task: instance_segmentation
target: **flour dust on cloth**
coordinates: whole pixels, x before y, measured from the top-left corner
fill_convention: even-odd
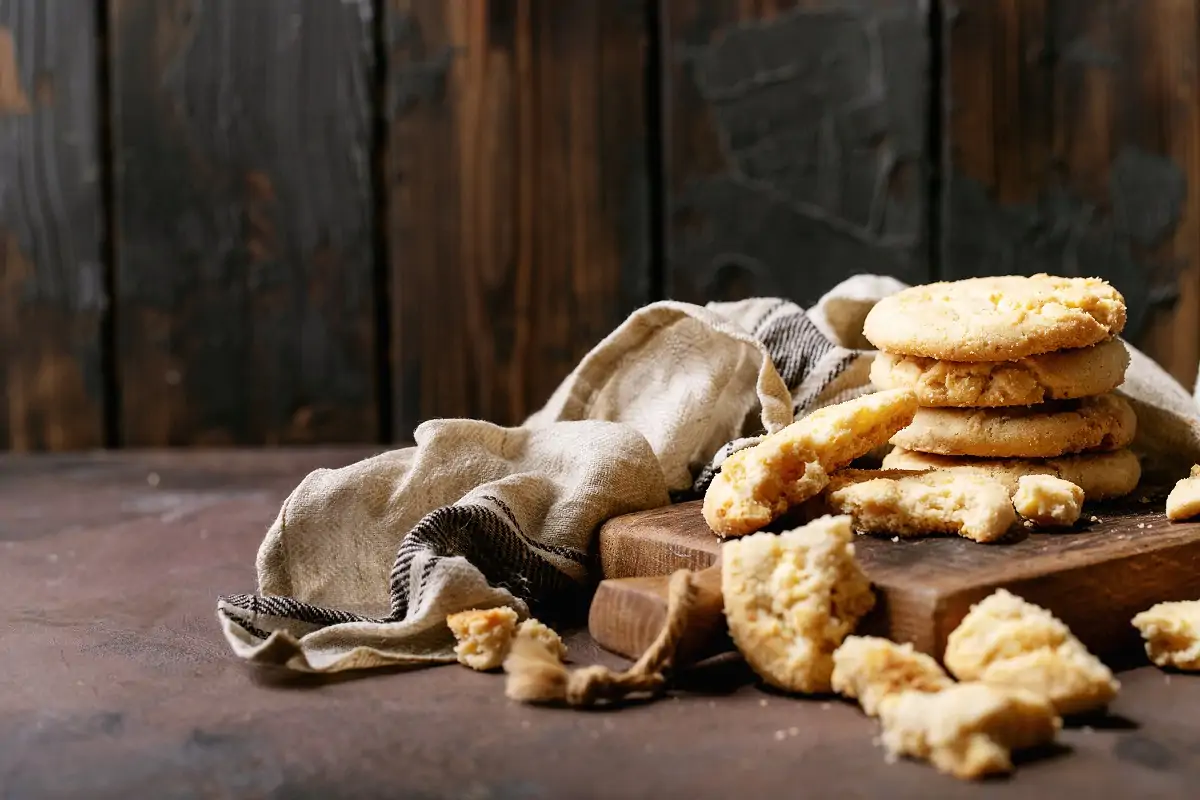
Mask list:
[[[313,471],[286,499],[258,551],[258,593],[221,597],[217,616],[234,653],[249,661],[313,672],[452,662],[453,641],[444,617],[456,611],[502,605],[548,618],[590,587],[593,535],[607,518],[701,495],[727,456],[815,409],[868,393],[872,350],[861,334],[863,320],[875,301],[906,287],[892,278],[864,275],[842,282],[807,311],[786,300],[765,298],[701,306],[659,302],[638,310],[586,356],[541,409],[518,427],[506,428],[475,420],[434,420],[417,428],[414,447],[391,451],[340,469]],[[1200,424],[1192,398],[1150,359],[1130,348],[1132,361],[1123,390],[1139,411],[1139,444],[1144,457],[1200,461]]]

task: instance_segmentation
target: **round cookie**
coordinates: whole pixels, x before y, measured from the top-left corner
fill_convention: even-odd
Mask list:
[[[895,448],[882,461],[884,469],[913,470],[937,469],[978,474],[994,478],[1004,484],[1012,494],[1017,491],[1020,477],[1028,475],[1049,475],[1063,479],[1082,488],[1087,501],[1114,499],[1128,494],[1136,488],[1141,476],[1141,466],[1136,455],[1127,448],[1111,452],[1076,455],[1050,459],[978,459],[928,454]]]
[[[870,376],[873,385],[880,389],[909,389],[915,392],[920,405],[927,407],[998,407],[1032,405],[1051,400],[1073,399],[1106,393],[1122,384],[1129,361],[1129,354],[1123,342],[1115,337],[1096,345],[1035,355],[1012,361],[961,362],[898,354],[880,351],[872,363]]]
[[[1105,281],[1093,278],[1063,278],[1039,274],[1031,277],[1011,276],[976,278],[915,286],[880,300],[871,310],[864,321],[864,335],[876,348],[895,353],[955,361],[1007,361],[1059,350],[1091,346],[1122,332],[1127,312],[1122,294]]]
[[[1125,447],[1133,440],[1136,429],[1136,415],[1126,400],[1113,393],[1068,401],[1060,401],[1034,406],[995,409],[919,408],[911,424],[894,435],[890,441],[895,446],[927,453],[995,458],[1046,458],[1095,450],[1108,451]]]

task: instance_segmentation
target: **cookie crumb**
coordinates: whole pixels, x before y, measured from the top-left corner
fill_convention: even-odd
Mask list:
[[[769,702],[765,699],[761,699],[759,702],[760,707],[767,707]]]
[[[1088,519],[1092,523],[1098,523],[1101,521],[1099,517],[1093,515]]]
[[[774,732],[774,737],[776,741],[781,741],[786,738],[786,732],[783,730],[778,730]]]
[[[893,543],[897,543],[901,540],[899,536],[893,536],[891,540]]]

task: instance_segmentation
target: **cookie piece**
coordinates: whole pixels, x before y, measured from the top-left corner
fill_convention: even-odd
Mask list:
[[[977,681],[1002,688],[1027,690],[1046,698],[1061,716],[1104,708],[1116,695],[1120,685],[1109,668],[1087,650],[1063,623],[1046,610],[1001,589],[974,605],[958,627],[949,635],[943,659],[947,669],[961,681]]]
[[[1053,402],[1036,406],[995,409],[920,408],[911,424],[891,438],[892,444],[906,449],[935,454],[1000,458],[1048,458],[1088,451],[1111,451],[1125,447],[1132,442],[1136,429],[1136,414],[1126,400],[1113,393],[1079,400]]]
[[[457,641],[455,652],[458,662],[473,669],[484,671],[500,667],[507,653],[516,628],[518,616],[515,610],[506,606],[487,609],[474,609],[447,615],[446,622]]]
[[[738,451],[727,458],[705,492],[703,515],[710,528],[720,536],[741,536],[761,529],[788,509],[817,494],[826,485],[828,473],[845,466],[855,459],[886,443],[891,436],[911,422],[917,409],[915,394],[906,390],[892,390],[870,394],[820,409],[768,436],[754,446]]]
[[[1140,462],[1134,453],[1127,449],[1107,452],[1067,456],[1051,459],[980,459],[929,454],[895,448],[883,458],[882,466],[886,469],[924,470],[933,469],[986,476],[1001,481],[1012,494],[1018,490],[1020,477],[1027,475],[1050,475],[1064,479],[1083,489],[1086,501],[1096,501],[1120,497],[1128,494],[1136,488],[1141,476]]]
[[[1019,477],[1017,489],[1012,498],[1012,502],[1019,515],[1041,527],[1070,527],[1076,523],[1080,515],[1085,492],[1078,486],[1068,481],[1048,475],[1027,475]]]
[[[1000,689],[982,684],[958,684],[935,693],[909,691],[885,700],[881,707],[882,741],[890,756],[903,755],[930,761],[939,771],[963,779],[977,779],[990,774],[1006,773],[1012,770],[1011,752],[1052,742],[1061,728],[1061,719],[1047,701],[1029,692]]]
[[[955,534],[980,542],[989,542],[1001,538],[1017,520],[1008,491],[1002,483],[985,476],[934,471],[921,472],[888,470],[841,470],[832,477],[820,501],[831,512],[851,515],[857,531],[913,537],[939,533]]]
[[[1189,477],[1179,480],[1168,495],[1166,502],[1166,514],[1169,519],[1177,521],[1189,519],[1200,515],[1200,465],[1193,465]]]
[[[923,692],[936,692],[953,685],[953,681],[932,657],[914,650],[912,644],[898,644],[884,638],[860,636],[849,636],[833,654],[832,690],[857,701],[868,716],[878,716],[880,703],[886,698],[908,690]]]
[[[830,692],[834,652],[876,602],[869,583],[855,559],[849,516],[826,516],[783,534],[757,533],[724,545],[722,552],[722,588],[725,614],[731,638],[752,669],[769,684],[785,691],[812,693]]]
[[[895,353],[955,361],[1010,361],[1039,354],[1094,345],[1122,332],[1127,317],[1123,296],[1107,282],[1093,278],[1063,278],[1039,274],[1031,277],[1015,276],[985,277],[915,286],[880,300],[864,319],[864,335],[876,348]]]
[[[538,620],[530,617],[519,624],[514,636],[532,639],[543,645],[548,651],[557,655],[561,660],[567,656],[567,647],[559,635],[555,631]]]
[[[1132,620],[1132,625],[1139,630],[1144,640],[1147,655],[1153,663],[1161,667],[1173,667],[1181,670],[1200,671],[1200,600],[1159,603],[1136,615]]]
[[[870,376],[873,384],[880,389],[908,388],[914,391],[922,407],[997,407],[1033,405],[1052,400],[1074,399],[1106,393],[1122,385],[1129,362],[1128,350],[1119,338],[1113,338],[1094,346],[1035,355],[1014,361],[956,362],[880,351],[872,362]]]

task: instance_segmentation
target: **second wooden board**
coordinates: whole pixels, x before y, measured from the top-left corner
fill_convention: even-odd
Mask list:
[[[1152,503],[1133,503],[1085,511],[1085,524],[1067,533],[1030,533],[1001,544],[983,545],[951,536],[906,540],[860,535],[856,540],[857,557],[876,588],[878,604],[859,631],[884,635],[940,658],[947,638],[973,604],[1002,587],[1054,612],[1094,653],[1111,654],[1137,647],[1138,636],[1129,619],[1155,602],[1200,598],[1200,523],[1168,523],[1157,499]],[[626,655],[637,654],[643,640],[629,631],[657,630],[644,619],[607,619],[612,616],[630,617],[630,608],[654,611],[643,583],[619,579],[666,575],[679,568],[701,570],[714,564],[722,543],[707,527],[697,501],[616,518],[605,524],[600,533],[600,555],[604,577],[591,614],[591,626],[600,643]],[[614,603],[618,595],[638,593],[637,603]]]

